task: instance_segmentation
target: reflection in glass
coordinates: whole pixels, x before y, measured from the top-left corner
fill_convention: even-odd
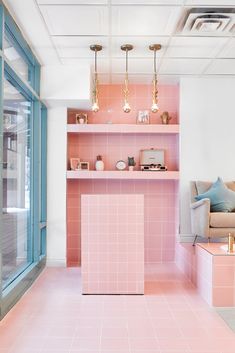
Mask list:
[[[30,75],[30,69],[28,64],[24,59],[12,42],[5,34],[3,40],[3,42],[4,54],[12,66],[19,75],[24,79],[30,83],[31,80]]]
[[[31,187],[30,180],[30,126],[31,104],[5,77],[4,82],[4,101],[3,130],[3,224],[2,259],[3,287],[5,287],[20,273],[25,269],[31,261],[30,218],[30,212],[31,208],[30,199],[30,191]]]

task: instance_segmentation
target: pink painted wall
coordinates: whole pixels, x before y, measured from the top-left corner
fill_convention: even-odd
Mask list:
[[[81,251],[80,240],[80,199],[82,194],[110,193],[114,194],[127,193],[139,193],[145,195],[145,262],[152,263],[170,261],[174,261],[175,243],[176,234],[178,230],[178,182],[170,180],[166,181],[122,180],[68,180],[67,185],[67,262],[68,266],[76,266],[80,264],[80,255]],[[115,170],[116,161],[122,159],[127,160],[127,156],[134,156],[137,162],[137,169],[139,160],[139,150],[143,148],[163,148],[165,152],[166,164],[169,170],[178,170],[178,135],[118,134],[107,135],[103,134],[86,134],[82,135],[68,134],[68,167],[70,158],[79,157],[84,161],[90,161],[90,169],[93,169],[97,154],[102,154],[106,170]],[[151,108],[151,93],[152,87],[147,85],[130,85],[130,103],[133,110],[128,114],[122,113],[122,85],[102,85],[100,89],[100,111],[96,113],[88,112],[88,123],[105,123],[110,120],[114,123],[124,123],[135,124],[138,111]],[[169,112],[172,117],[171,123],[178,123],[178,114],[179,92],[177,86],[159,86],[159,99],[160,113],[150,115],[150,124],[160,124],[160,114],[165,110]],[[68,123],[75,123],[75,114],[79,111],[71,110],[68,113]]]

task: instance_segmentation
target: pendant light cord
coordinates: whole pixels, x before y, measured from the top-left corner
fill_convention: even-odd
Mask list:
[[[126,47],[126,66],[125,81],[124,96],[125,103],[129,102],[128,101],[129,90],[128,87],[128,50]]]
[[[95,50],[95,74],[97,74],[97,50]]]
[[[156,61],[156,49],[154,49],[154,72],[153,87],[153,103],[157,103],[157,96],[158,92],[157,87],[157,76]]]

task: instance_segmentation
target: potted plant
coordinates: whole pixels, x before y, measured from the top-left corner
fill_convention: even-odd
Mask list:
[[[134,157],[128,157],[128,163],[129,171],[133,171],[134,169],[134,165],[135,167],[136,163],[134,159]]]

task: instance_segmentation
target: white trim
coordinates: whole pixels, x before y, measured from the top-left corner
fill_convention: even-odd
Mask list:
[[[47,259],[46,263],[46,267],[66,267],[66,259]]]
[[[25,80],[16,70],[12,65],[8,58],[4,55],[4,53],[3,51],[2,57],[4,60],[12,70],[15,74],[23,83],[30,91],[36,98],[36,99],[40,101],[40,97],[36,91],[32,88],[28,81]],[[40,82],[40,78],[39,76],[39,80]]]
[[[177,241],[180,243],[193,243],[195,236],[191,234],[179,234]],[[210,241],[213,242],[225,242],[225,239],[227,238],[221,237],[222,238],[217,237]],[[207,237],[202,237],[198,236],[197,241],[201,243],[208,242],[208,241]]]
[[[195,236],[192,234],[179,234],[178,237],[178,239],[177,239],[179,243],[193,243]]]

